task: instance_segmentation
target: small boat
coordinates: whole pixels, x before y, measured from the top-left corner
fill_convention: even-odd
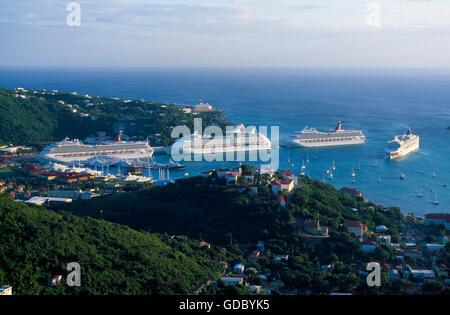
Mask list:
[[[354,177],[352,180],[352,183],[356,183],[356,179]]]
[[[436,171],[434,171],[431,175],[432,177],[436,177]]]
[[[329,179],[333,179],[334,177],[332,172],[330,169],[329,178]]]
[[[361,170],[361,167],[359,162],[358,165],[358,170]]]
[[[439,201],[437,199],[437,194],[435,191],[435,200],[431,202],[433,203],[431,204],[438,205],[439,205]]]
[[[378,183],[381,183],[382,181],[380,175],[378,178]]]
[[[378,163],[376,160],[372,165],[372,167],[378,167]]]
[[[304,161],[303,159],[301,168],[303,171],[306,167],[304,163]]]
[[[354,169],[352,166],[352,171],[351,176],[354,177],[356,176],[356,174]]]
[[[421,198],[423,197],[423,194],[421,192],[419,186],[416,191],[416,197]]]
[[[309,161],[309,157],[307,152],[306,162],[308,165]]]
[[[334,159],[332,165],[332,170],[336,170],[335,163]]]
[[[401,174],[399,168],[398,171],[398,175],[400,179],[404,180],[406,178],[406,174],[402,173]]]

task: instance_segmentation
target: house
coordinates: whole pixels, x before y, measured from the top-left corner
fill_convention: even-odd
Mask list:
[[[226,175],[227,183],[230,184],[236,184],[239,174],[235,172],[231,172]]]
[[[277,201],[281,207],[285,207],[286,206],[286,202],[284,196],[280,195],[277,195]]]
[[[247,260],[250,262],[257,261],[261,258],[260,255],[260,251],[256,249],[254,250],[247,256]]]
[[[201,248],[205,248],[209,249],[211,248],[211,244],[207,242],[203,241],[200,242],[200,246]]]
[[[376,227],[376,231],[379,232],[385,232],[389,230],[385,225],[380,225]]]
[[[376,250],[377,246],[377,244],[375,242],[371,241],[363,241],[365,242],[361,242],[361,250],[366,253],[372,253]]]
[[[276,255],[274,258],[274,261],[287,261],[289,257],[289,255],[285,254],[278,254],[280,255]]]
[[[404,252],[404,256],[406,257],[413,258],[413,259],[422,257],[422,252],[416,249],[405,249]]]
[[[37,165],[36,165],[29,163],[25,163],[22,167],[22,171],[26,174],[30,176],[37,176],[44,172],[45,170]]]
[[[377,243],[383,245],[390,247],[391,245],[391,236],[389,235],[378,235],[376,239]]]
[[[355,188],[343,187],[340,190],[341,193],[347,194],[353,197],[362,197],[362,193]]]
[[[5,193],[8,188],[7,186],[1,186],[0,189],[0,193]]]
[[[207,112],[214,111],[214,110],[213,106],[208,103],[204,104],[206,103],[201,102],[200,104],[194,105],[193,111],[196,112]]]
[[[15,192],[20,193],[24,191],[25,187],[24,185],[20,185],[15,188]]]
[[[52,277],[48,279],[48,285],[51,286],[55,286],[61,283],[62,279],[62,276],[60,275],[56,275],[52,276]]]
[[[443,226],[446,230],[450,230],[450,214],[448,213],[431,213],[425,215],[425,219],[424,221],[425,225],[428,225],[433,224],[439,226]]]
[[[388,275],[389,280],[391,281],[395,281],[399,279],[400,277],[400,275],[399,270],[398,270],[390,265],[385,263],[384,262],[383,266],[386,271]]]
[[[225,270],[228,266],[227,262],[223,261],[217,261],[216,264],[222,266]]]
[[[351,220],[344,223],[344,225],[347,229],[349,233],[353,235],[358,237],[362,237],[363,235],[367,230],[367,229],[366,225],[359,221],[355,220]]]
[[[259,240],[257,244],[257,248],[260,252],[264,252],[265,248],[264,250],[264,242],[260,240],[260,242]]]
[[[298,177],[294,174],[292,170],[287,169],[283,170],[285,169],[281,170],[278,170],[278,172],[283,179],[292,179],[294,181],[294,185],[298,185]]]
[[[262,288],[262,286],[256,285],[250,285],[249,288],[251,290],[255,293],[257,293],[261,292]]]
[[[233,272],[235,272],[244,273],[245,267],[246,266],[240,263],[238,264],[236,264],[233,268]]]
[[[433,270],[411,269],[410,274],[411,275],[416,279],[421,280],[432,280],[436,278],[436,276]]]
[[[0,295],[12,295],[12,286],[5,285],[1,285],[3,286],[0,286]]]
[[[293,190],[294,186],[294,181],[291,179],[283,179],[285,180],[277,181],[279,180],[274,180],[271,182],[271,186],[272,190],[275,194],[277,194],[281,191],[285,191],[290,192]]]
[[[244,278],[242,277],[221,277],[220,280],[224,282],[226,286],[234,286],[240,284],[242,285],[244,280]]]

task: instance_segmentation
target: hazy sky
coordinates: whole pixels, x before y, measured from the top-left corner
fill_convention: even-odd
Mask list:
[[[81,26],[69,27],[66,22],[68,0],[0,0],[0,66],[46,66],[117,67],[217,66],[302,67],[308,66],[345,67],[399,66],[404,67],[450,67],[450,0],[209,0],[79,0],[81,11]]]

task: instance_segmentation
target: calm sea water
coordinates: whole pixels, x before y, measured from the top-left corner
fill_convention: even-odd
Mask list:
[[[306,165],[311,178],[322,179],[334,159],[336,168],[334,179],[328,181],[337,188],[344,186],[357,187],[369,200],[388,206],[399,205],[405,213],[412,211],[419,215],[431,212],[450,212],[450,200],[450,183],[450,131],[445,129],[450,125],[450,70],[390,69],[220,69],[184,69],[132,70],[0,69],[0,86],[8,88],[18,87],[75,91],[92,95],[109,96],[134,99],[144,98],[161,102],[181,104],[196,104],[202,101],[208,102],[228,113],[231,121],[259,126],[280,126],[281,139],[307,124],[320,130],[334,128],[338,120],[345,120],[344,129],[362,129],[367,138],[366,145],[340,148],[316,149],[281,149],[281,168],[293,168],[298,173],[308,153],[310,163]],[[398,134],[404,133],[408,127],[421,136],[421,151],[397,161],[389,161],[383,158],[384,144]],[[219,167],[236,165],[236,163],[205,163],[193,162],[188,164],[187,172],[193,176],[204,170]],[[351,183],[352,167],[357,173],[357,183]],[[184,176],[185,171],[175,171],[170,174],[176,178]],[[423,198],[417,198],[415,192],[419,188],[423,194]],[[406,174],[406,179],[399,180],[398,171]],[[440,202],[437,206],[432,204],[436,194]],[[378,167],[371,166],[376,162]],[[166,159],[158,156],[158,160]]]

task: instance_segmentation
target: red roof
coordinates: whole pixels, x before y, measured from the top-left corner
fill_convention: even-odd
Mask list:
[[[233,173],[235,172],[231,173],[228,173],[227,176],[230,177],[237,177],[238,175],[238,173]]]
[[[376,243],[372,241],[365,241],[360,243],[362,244],[360,245],[369,245],[376,246]]]
[[[279,170],[279,174],[280,173],[286,176],[293,176],[294,174],[291,170],[287,169],[285,170]]]
[[[444,220],[448,223],[450,223],[450,214],[438,213],[430,213],[425,215],[425,218],[429,220]]]
[[[356,220],[350,220],[352,221],[348,221],[343,224],[347,227],[358,227],[363,228],[364,226],[365,225],[361,222]]]
[[[271,185],[277,186],[281,186],[282,185],[279,181],[275,180],[274,179],[271,183]]]
[[[284,196],[279,196],[281,195],[277,196],[277,201],[280,203],[285,203],[285,199]]]
[[[281,181],[281,184],[284,185],[290,185],[293,181],[293,179],[285,179]]]
[[[343,187],[339,190],[342,192],[344,192],[352,195],[356,195],[358,196],[362,195],[362,193],[356,189],[355,188]]]

